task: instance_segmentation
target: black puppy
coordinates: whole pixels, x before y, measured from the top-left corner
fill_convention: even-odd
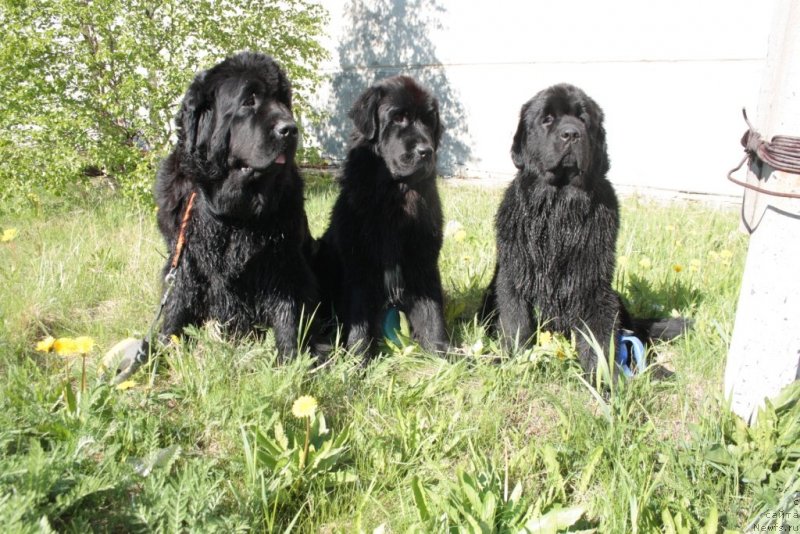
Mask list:
[[[612,288],[619,218],[618,200],[606,174],[609,168],[602,109],[579,88],[563,83],[541,91],[523,106],[511,149],[512,159],[519,171],[504,196],[496,217],[497,265],[484,302],[484,313],[495,312],[506,345],[523,344],[533,337],[540,321],[544,329],[569,335],[577,330],[593,334],[607,354],[613,338],[621,328],[631,330],[644,340],[657,335],[664,340],[679,334],[685,326],[682,321],[633,321],[618,295]],[[596,353],[582,335],[577,335],[580,362],[588,374],[596,369]]]
[[[278,351],[283,357],[296,353],[301,309],[310,314],[316,301],[316,283],[309,265],[311,241],[303,205],[303,184],[294,160],[299,133],[291,111],[291,87],[282,69],[268,55],[246,52],[228,58],[212,68],[197,75],[185,95],[176,119],[178,143],[158,171],[155,194],[158,208],[158,224],[172,256],[191,195],[195,195],[185,232],[185,243],[175,276],[174,288],[164,308],[163,336],[180,333],[185,326],[215,319],[235,333],[248,332],[260,327],[273,326]],[[165,273],[172,267],[168,261]]]
[[[414,338],[426,349],[444,351],[448,346],[443,315],[443,296],[438,265],[438,258],[442,243],[443,214],[436,184],[436,153],[442,133],[437,102],[434,96],[410,77],[397,76],[380,81],[361,94],[349,113],[355,127],[340,182],[341,190],[332,212],[330,226],[322,238],[315,268],[323,288],[324,300],[332,301],[335,312],[343,325],[347,347],[367,351],[374,340],[383,337],[383,325],[388,309],[395,308],[407,314]]]

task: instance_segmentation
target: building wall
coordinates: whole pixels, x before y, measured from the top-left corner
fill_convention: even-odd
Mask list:
[[[746,127],[740,113],[744,106],[754,115],[766,53],[774,0],[572,0],[565,2],[550,0],[467,2],[452,0],[321,0],[331,14],[327,43],[332,58],[324,67],[327,80],[315,103],[330,116],[313,133],[310,143],[318,144],[327,158],[341,161],[350,129],[347,111],[358,94],[374,81],[388,75],[406,72],[429,86],[439,98],[447,137],[440,152],[440,168],[445,175],[505,181],[515,173],[508,153],[522,104],[538,91],[553,83],[569,82],[581,87],[604,108],[612,167],[608,177],[619,187],[669,195],[685,192],[738,197],[741,192],[724,177],[743,155],[739,140]]]

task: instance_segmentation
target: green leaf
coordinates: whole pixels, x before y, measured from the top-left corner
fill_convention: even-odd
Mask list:
[[[143,477],[149,476],[152,471],[157,468],[168,470],[180,454],[181,448],[179,445],[175,444],[168,447],[155,450],[144,460],[131,459],[136,473]]]
[[[602,457],[604,450],[602,446],[597,446],[592,452],[589,457],[589,459],[583,471],[578,487],[578,493],[581,494],[585,493],[591,481],[592,475],[593,475],[597,465]]]
[[[717,507],[715,503],[712,503],[707,517],[704,525],[703,532],[707,534],[716,534],[718,530],[718,521],[719,519]]]
[[[333,472],[326,475],[329,486],[338,486],[344,484],[349,484],[354,483],[358,481],[358,476],[354,471],[350,470],[342,470]]]
[[[458,476],[460,483],[459,489],[467,499],[472,510],[480,511],[482,508],[482,503],[477,490],[477,486],[474,479],[466,472],[461,472]]]
[[[677,534],[676,526],[671,514],[667,508],[663,508],[661,512],[661,517],[664,529],[664,534]]]
[[[561,466],[558,460],[556,451],[551,444],[547,443],[541,451],[542,458],[549,475],[553,478],[558,485],[559,490],[563,498],[566,498],[565,482],[561,473]]]
[[[481,519],[485,522],[494,523],[495,516],[497,511],[497,496],[493,493],[486,493],[482,502],[482,506],[480,509],[481,513],[480,515]]]
[[[410,323],[405,313],[401,311],[398,311],[399,317],[400,328],[399,332],[404,338],[411,339],[411,332]]]
[[[275,420],[274,429],[275,440],[280,448],[284,450],[288,450],[289,446],[289,440],[285,432],[284,428],[282,424],[279,420]],[[273,448],[277,450],[278,446]]]
[[[561,530],[571,527],[577,523],[585,513],[585,508],[581,505],[568,508],[559,508],[551,510],[539,518],[528,521],[524,526],[520,534],[524,533],[529,534],[554,534]]]
[[[523,489],[521,483],[517,482],[509,497],[508,501],[515,504],[519,501],[522,494]]]
[[[420,482],[419,477],[415,475],[412,479],[411,483],[411,487],[414,498],[414,500],[418,515],[421,521],[426,522],[430,521],[431,515],[426,496],[426,492]]]
[[[704,459],[709,462],[723,466],[730,466],[734,465],[736,461],[735,459],[724,445],[716,444],[704,451]]]
[[[68,380],[63,383],[63,393],[67,408],[70,413],[75,414],[77,410],[77,402],[76,398],[75,393],[72,387],[72,383]]]

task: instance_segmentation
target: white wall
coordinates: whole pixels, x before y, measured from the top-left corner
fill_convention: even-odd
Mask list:
[[[341,160],[350,126],[346,113],[356,96],[376,79],[401,72],[415,76],[432,88],[440,99],[447,135],[440,157],[444,173],[507,181],[515,171],[508,154],[521,105],[539,90],[556,82],[569,82],[581,87],[604,108],[612,166],[609,176],[614,183],[652,193],[661,190],[740,196],[740,191],[724,177],[743,155],[739,140],[745,128],[740,109],[745,106],[755,114],[774,0],[611,0],[607,1],[573,0],[562,2],[555,0],[468,2],[453,0],[321,0],[331,14],[327,44],[332,58],[324,67],[330,81],[318,95],[317,105],[332,116],[315,134],[325,156]]]

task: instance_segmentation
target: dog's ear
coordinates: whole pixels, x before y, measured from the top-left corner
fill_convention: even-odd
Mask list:
[[[604,126],[604,113],[598,104],[593,100],[587,97],[588,102],[587,106],[595,132],[594,135],[594,152],[592,157],[593,173],[599,176],[603,176],[608,172],[610,165],[607,151],[606,132]]]
[[[525,161],[523,153],[527,139],[527,131],[526,116],[531,102],[527,102],[521,109],[517,130],[514,136],[511,151],[512,160],[515,166],[519,169],[523,169]]]
[[[278,93],[278,99],[285,104],[290,110],[292,107],[292,89],[291,84],[283,69],[276,64],[278,71],[278,81],[277,85]]]
[[[178,138],[183,140],[186,152],[191,155],[196,152],[198,148],[207,144],[211,134],[213,118],[213,108],[210,97],[207,93],[206,84],[207,72],[203,71],[196,76],[183,99],[180,109],[176,117],[176,122],[179,127]]]
[[[596,145],[594,149],[593,160],[594,173],[595,173],[599,176],[605,176],[610,167],[610,163],[607,150],[606,135],[602,122],[598,127],[596,135]]]
[[[353,120],[355,127],[362,137],[370,141],[374,141],[378,134],[379,130],[378,106],[384,92],[380,85],[374,85],[362,93],[354,104],[349,113],[349,117]]]

